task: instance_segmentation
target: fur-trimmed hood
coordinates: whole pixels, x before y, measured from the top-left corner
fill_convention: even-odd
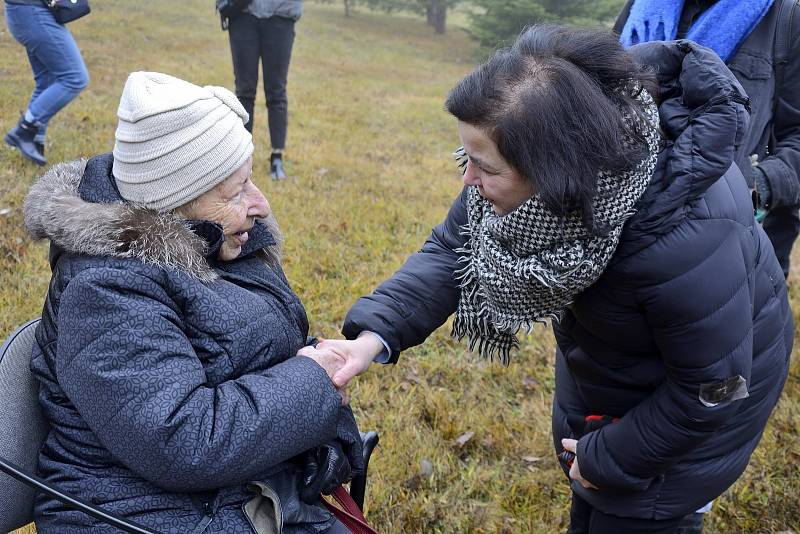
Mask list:
[[[108,154],[87,160],[78,160],[54,165],[30,188],[23,207],[26,228],[33,238],[50,240],[56,247],[69,252],[86,255],[132,258],[161,267],[185,272],[205,282],[218,278],[209,260],[215,256],[224,238],[221,227],[215,223],[207,221],[189,221],[171,212],[160,212],[123,201],[116,190],[110,170],[113,159]],[[280,263],[279,229],[272,215],[268,220],[258,221],[241,256],[260,253],[268,263]]]

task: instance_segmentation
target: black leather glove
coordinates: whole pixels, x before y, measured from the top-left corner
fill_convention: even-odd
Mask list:
[[[340,443],[334,440],[304,453],[305,459],[302,474],[300,492],[300,496],[303,501],[309,504],[318,502],[320,494],[329,494],[341,484],[347,482],[351,479],[351,467],[346,455]]]

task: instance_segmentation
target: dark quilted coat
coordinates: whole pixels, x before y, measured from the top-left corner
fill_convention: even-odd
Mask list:
[[[557,346],[553,431],[558,451],[561,437],[579,437],[578,456],[582,472],[600,490],[587,490],[573,482],[572,489],[597,509],[619,516],[660,519],[682,516],[712,500],[739,477],[758,442],[786,378],[793,339],[793,325],[783,275],[768,239],[755,220],[746,182],[732,161],[747,126],[747,113],[739,102],[742,89],[732,74],[711,51],[685,42],[643,44],[631,50],[637,60],[656,69],[663,92],[660,112],[665,141],[656,170],[634,216],[627,223],[613,259],[600,279],[577,298],[554,328]],[[395,361],[400,350],[420,343],[455,311],[459,293],[453,274],[458,267],[456,250],[464,242],[458,228],[467,221],[463,193],[422,248],[390,279],[355,304],[346,318],[344,334],[351,338],[363,330],[377,331],[390,344]],[[700,386],[740,375],[746,379],[749,398],[708,407],[699,401]],[[619,417],[621,421],[582,436],[584,416],[593,414]]]
[[[33,235],[51,239],[52,278],[34,348],[31,368],[41,383],[40,402],[52,428],[40,453],[39,474],[58,487],[159,532],[188,533],[211,518],[204,532],[252,533],[241,506],[252,497],[245,485],[252,480],[266,483],[281,499],[284,532],[320,532],[331,526],[331,515],[320,507],[301,504],[297,492],[298,454],[331,439],[342,439],[359,468],[360,441],[352,412],[340,406],[340,397],[324,370],[311,359],[294,355],[305,343],[308,325],[303,307],[290,288],[273,254],[276,243],[267,225],[258,221],[239,258],[230,262],[214,261],[221,239],[220,226],[206,222],[186,223],[174,217],[122,204],[113,184],[111,154],[90,160],[84,173],[81,162],[55,166],[32,188],[25,205],[26,224]],[[44,496],[35,503],[36,524],[39,533],[73,533],[115,531]]]

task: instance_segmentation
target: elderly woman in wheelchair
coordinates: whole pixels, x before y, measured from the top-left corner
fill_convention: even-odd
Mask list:
[[[26,225],[34,236],[51,240],[52,278],[33,349],[31,368],[40,385],[39,400],[51,428],[39,455],[38,473],[45,481],[117,515],[158,532],[345,532],[342,524],[320,503],[320,493],[327,493],[363,470],[362,443],[352,412],[330,378],[343,364],[335,353],[305,347],[309,329],[305,312],[282,272],[279,261],[280,236],[266,199],[251,180],[253,143],[244,125],[248,116],[233,94],[219,87],[200,87],[164,74],[137,72],[130,75],[121,98],[114,153],[55,166],[32,187],[25,204]],[[46,496],[38,496],[33,512],[39,533],[100,532],[109,527]]]

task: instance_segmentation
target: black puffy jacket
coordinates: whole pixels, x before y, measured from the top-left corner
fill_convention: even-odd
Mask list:
[[[581,472],[600,490],[588,490],[573,482],[572,489],[599,510],[619,516],[661,519],[685,515],[716,497],[740,476],[760,438],[786,378],[794,331],[784,278],[769,240],[755,220],[748,188],[734,160],[736,149],[746,132],[748,115],[736,97],[744,93],[739,83],[712,51],[686,42],[642,44],[630,50],[640,63],[655,67],[662,90],[661,123],[666,141],[656,170],[634,216],[627,223],[614,257],[598,281],[578,296],[554,329],[558,347],[553,422],[555,444],[563,437],[580,437],[578,450]],[[444,222],[436,227],[422,249],[371,295],[361,298],[348,313],[343,331],[350,339],[363,330],[376,331],[390,344],[394,361],[401,350],[420,343],[455,311],[460,292],[453,274],[458,267],[456,250],[464,243],[458,229],[467,221],[463,192]],[[742,375],[750,397],[709,407],[699,399],[700,387]],[[618,422],[584,436],[569,424],[592,413],[621,418]]]

